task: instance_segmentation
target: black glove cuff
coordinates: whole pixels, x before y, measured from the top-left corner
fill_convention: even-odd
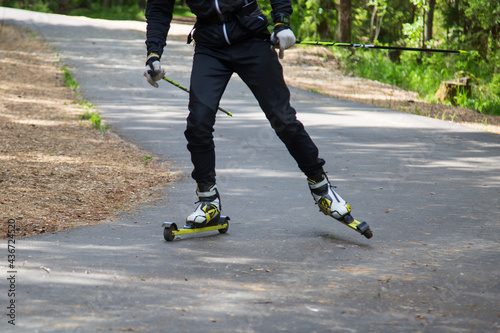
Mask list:
[[[288,29],[290,29],[289,26],[282,24],[278,24],[276,25],[275,25],[274,29],[274,33],[276,34],[280,32],[281,31]]]

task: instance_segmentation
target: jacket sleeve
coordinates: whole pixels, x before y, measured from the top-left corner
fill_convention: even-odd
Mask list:
[[[158,54],[160,59],[166,44],[166,41],[172,18],[173,9],[175,0],[148,0],[145,14],[147,22],[146,35],[146,39],[147,55],[154,53]]]
[[[290,0],[271,0],[272,11],[271,14],[273,21],[275,24],[280,23],[284,23],[288,25],[289,25],[289,18],[293,11],[292,5],[292,1]]]

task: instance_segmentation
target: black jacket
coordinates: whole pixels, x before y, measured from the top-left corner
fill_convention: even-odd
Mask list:
[[[193,37],[196,43],[212,45],[228,45],[258,35],[269,35],[267,28],[269,23],[254,0],[185,0],[188,5],[197,18]],[[175,0],[148,0],[146,9],[147,29],[146,40],[147,54],[156,53],[161,57],[170,26]],[[291,0],[270,0],[273,9],[271,14],[274,23],[288,23],[292,10]]]

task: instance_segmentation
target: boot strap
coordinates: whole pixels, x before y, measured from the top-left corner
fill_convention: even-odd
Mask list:
[[[328,181],[326,177],[321,181],[322,182],[316,183],[309,182],[309,186],[311,190],[317,189],[329,183],[328,182]]]
[[[214,184],[208,191],[204,192],[197,190],[197,195],[200,199],[203,198],[207,198],[217,196],[217,188]]]

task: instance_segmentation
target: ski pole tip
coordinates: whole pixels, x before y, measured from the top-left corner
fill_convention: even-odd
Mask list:
[[[232,113],[224,109],[219,106],[218,109],[219,110],[223,112],[227,115],[231,117],[233,116]]]

